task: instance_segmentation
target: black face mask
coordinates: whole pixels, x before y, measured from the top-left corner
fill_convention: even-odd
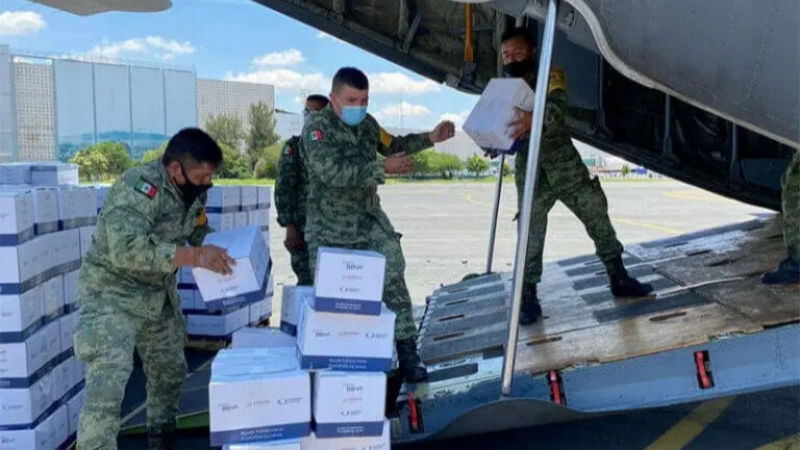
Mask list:
[[[178,187],[181,192],[184,201],[187,207],[192,205],[196,199],[206,192],[213,186],[213,183],[205,185],[198,185],[191,182],[182,164],[180,165],[182,174],[185,180],[185,184]]]
[[[504,65],[504,72],[507,77],[516,78],[523,78],[527,75],[531,73],[535,73],[536,69],[536,64],[531,58],[521,61],[515,61]]]

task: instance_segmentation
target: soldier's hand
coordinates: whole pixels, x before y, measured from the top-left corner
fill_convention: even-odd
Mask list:
[[[305,246],[303,233],[299,229],[294,223],[286,225],[286,238],[284,242],[285,247],[289,250],[302,250]]]
[[[453,137],[455,133],[455,126],[453,122],[449,121],[442,121],[431,131],[429,135],[429,139],[434,143],[438,143],[443,142]]]
[[[491,159],[494,159],[498,157],[498,152],[493,149],[488,149],[482,148],[485,157],[487,157]]]
[[[196,249],[196,258],[194,266],[197,267],[201,267],[223,275],[230,275],[232,272],[232,266],[236,266],[236,262],[230,257],[225,249],[214,245],[206,245]]]
[[[410,173],[413,169],[413,161],[411,157],[402,153],[396,153],[386,157],[384,164],[386,174],[405,174]]]
[[[516,140],[523,138],[530,132],[531,128],[532,112],[525,111],[516,107],[516,119],[507,124],[511,131],[510,136],[511,139]]]

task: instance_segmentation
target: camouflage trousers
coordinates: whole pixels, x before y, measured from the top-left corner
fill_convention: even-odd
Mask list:
[[[293,249],[289,249],[291,265],[292,269],[298,280],[296,285],[303,286],[311,286],[313,283],[313,278],[310,265],[308,247],[307,245],[298,250]],[[300,225],[300,230],[304,232],[304,227]]]
[[[546,160],[541,163],[534,196],[524,275],[524,281],[532,285],[541,281],[543,256],[549,213],[557,201],[561,201],[583,224],[589,236],[594,242],[597,255],[611,275],[617,268],[612,262],[622,255],[623,247],[617,238],[608,213],[608,202],[598,179],[590,177],[588,170],[575,149],[570,146],[563,148],[556,164]],[[515,162],[516,168],[515,181],[518,199],[518,210],[521,211],[524,192],[526,163],[525,154],[520,154]]]
[[[784,239],[789,255],[795,259],[800,260],[800,151],[798,151],[791,161],[781,180],[782,190],[782,208],[784,227]]]
[[[404,273],[406,264],[402,251],[400,242],[401,234],[386,232],[377,221],[371,221],[371,226],[363,232],[370,239],[368,244],[340,244],[325,242],[308,242],[309,258],[312,277],[315,272],[317,249],[321,246],[344,248],[359,250],[375,250],[386,257],[386,269],[383,301],[389,309],[396,313],[395,336],[396,341],[417,337],[417,329],[413,319],[412,305],[410,295],[406,285]]]
[[[134,349],[138,350],[147,380],[147,427],[156,430],[174,426],[175,419],[178,413],[182,386],[187,373],[187,365],[184,354],[186,339],[184,318],[169,301],[165,301],[160,319],[155,321],[132,315],[117,307],[93,308],[83,308],[74,340],[75,354],[86,365],[86,399],[80,414],[77,442],[77,448],[81,450],[117,450],[117,434],[120,428],[120,414],[127,383],[133,368]]]

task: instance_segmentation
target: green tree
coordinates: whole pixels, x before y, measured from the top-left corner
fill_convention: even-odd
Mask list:
[[[273,113],[268,104],[262,101],[250,105],[249,120],[250,129],[247,138],[247,153],[250,159],[251,168],[254,167],[260,157],[266,157],[265,150],[279,142],[280,138],[276,131],[276,124]]]
[[[481,157],[476,154],[472,156],[467,160],[466,167],[467,171],[474,174],[476,179],[483,173],[487,171],[490,167],[489,163],[485,159]]]
[[[166,149],[167,143],[168,142],[164,142],[159,148],[149,150],[145,152],[140,163],[140,164],[144,164],[161,159]]]
[[[503,163],[502,171],[503,177],[511,176],[512,172],[510,165],[506,162]]]
[[[103,155],[107,162],[107,175],[119,175],[128,169],[133,166],[133,161],[128,152],[125,144],[117,142],[101,142],[90,147],[86,150],[95,151]]]
[[[276,142],[263,150],[261,153],[261,157],[258,161],[255,168],[257,178],[264,178],[275,179],[277,176],[277,172],[279,161],[284,144],[284,142]]]
[[[413,164],[413,175],[424,175],[433,172],[433,161],[436,157],[436,151],[432,149],[428,149],[423,151],[412,156]]]
[[[104,175],[108,173],[109,163],[105,156],[101,153],[90,148],[86,148],[76,153],[68,162],[79,165],[79,174],[85,179],[93,181],[99,181],[102,177]]]
[[[239,179],[248,178],[252,175],[252,171],[246,157],[236,148],[224,144],[220,144],[221,150],[222,148],[223,160],[222,166],[217,172],[217,177],[222,178]]]
[[[463,170],[465,164],[455,155],[444,153],[438,153],[438,151],[432,161],[432,171],[440,173],[441,177],[445,179],[452,179],[456,172]]]
[[[221,145],[226,145],[235,149],[240,149],[244,136],[243,126],[241,121],[237,116],[223,115],[211,115],[205,124],[205,131]]]
[[[628,164],[624,164],[622,167],[621,171],[623,178],[630,174],[631,170],[630,166]]]

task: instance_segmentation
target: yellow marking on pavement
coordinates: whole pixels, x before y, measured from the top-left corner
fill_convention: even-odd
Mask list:
[[[490,208],[494,206],[493,204],[481,202],[474,199],[472,195],[466,195],[466,200],[470,203],[481,206],[486,206],[490,207]],[[509,208],[501,206],[500,209],[506,211],[510,212],[515,213],[517,212],[516,208]]]
[[[626,224],[639,227],[652,229],[666,232],[674,235],[678,235],[686,233],[686,231],[679,229],[652,224],[644,222],[616,217],[612,217],[612,221]]]
[[[690,189],[688,190],[670,191],[666,191],[662,193],[666,197],[684,200],[703,202],[720,203],[728,203],[733,202],[732,200],[707,192],[700,190]]]
[[[800,433],[790,437],[767,444],[758,448],[753,450],[800,450]]]
[[[645,450],[681,450],[699,435],[712,423],[719,418],[722,413],[731,405],[735,398],[733,397],[727,397],[704,402],[696,408],[687,416],[662,435],[661,437],[646,448]]]

